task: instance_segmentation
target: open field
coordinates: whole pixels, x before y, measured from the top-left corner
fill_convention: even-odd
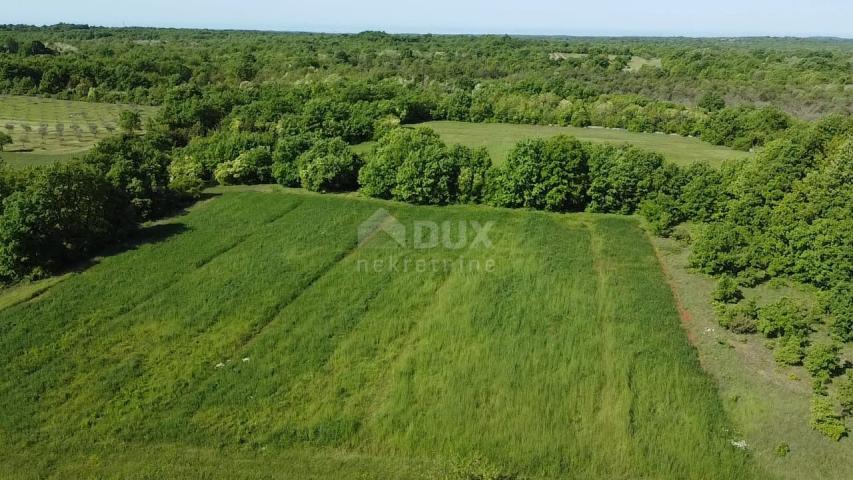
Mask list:
[[[583,141],[620,144],[629,143],[641,148],[661,153],[669,160],[680,165],[685,165],[695,162],[703,162],[713,166],[720,166],[724,161],[741,159],[747,157],[749,153],[709,144],[698,139],[672,135],[637,133],[614,129],[565,127],[553,126],[436,121],[419,124],[430,128],[439,133],[445,142],[462,144],[471,147],[487,147],[494,163],[501,164],[506,158],[507,154],[517,142],[526,138],[555,136],[561,134],[571,135]]]
[[[58,100],[38,97],[0,95],[0,130],[10,135],[15,143],[6,147],[7,152],[18,152],[17,155],[6,157],[11,164],[30,161],[36,163],[42,163],[55,155],[57,159],[68,158],[63,156],[85,151],[100,140],[116,132],[119,114],[127,109],[139,111],[144,120],[154,112],[154,107]]]
[[[432,208],[338,196],[323,196],[271,187],[218,189],[219,196],[200,203],[187,214],[145,228],[143,242],[44,287],[12,291],[15,299],[0,303],[0,359],[6,373],[0,379],[0,432],[4,445],[0,475],[22,478],[398,478],[480,478],[443,476],[457,466],[466,474],[485,464],[520,478],[644,478],[655,479],[762,478],[745,453],[730,444],[741,437],[729,427],[714,385],[704,373],[679,324],[679,316],[651,246],[634,218],[604,215],[564,215],[463,206]],[[470,225],[461,244],[415,249],[414,225],[423,222]],[[370,225],[406,227],[402,245],[381,231],[357,241],[359,226],[382,207],[391,213]],[[450,244],[460,240],[456,226]]]
[[[684,324],[692,343],[697,347],[702,365],[717,381],[726,410],[739,427],[756,462],[776,478],[796,480],[808,478],[840,480],[853,478],[853,458],[850,454],[852,440],[846,437],[839,442],[831,441],[809,426],[809,405],[812,395],[810,374],[802,367],[781,366],[774,360],[773,353],[765,344],[766,340],[757,335],[741,335],[730,332],[720,326],[711,301],[716,279],[688,270],[689,248],[672,239],[654,238],[653,242],[685,313]],[[787,285],[782,281],[743,290],[746,298],[756,300],[760,305],[776,301],[783,296],[809,301],[810,294],[801,287]],[[776,447],[783,444],[790,446],[790,452],[782,458],[777,454]]]

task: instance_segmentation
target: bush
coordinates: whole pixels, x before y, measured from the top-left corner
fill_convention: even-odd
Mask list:
[[[846,415],[853,415],[853,372],[848,372],[844,382],[840,384],[838,389],[842,411]]]
[[[825,310],[830,316],[830,328],[833,335],[840,340],[846,342],[853,341],[853,284],[849,283],[841,283],[825,294]]]
[[[307,151],[300,156],[298,160],[300,181],[302,186],[308,190],[321,192],[344,191],[354,191],[357,187],[358,172],[361,166],[361,161],[350,149],[348,145],[340,138],[328,140],[321,140],[317,142]]]
[[[769,338],[784,336],[800,337],[804,338],[808,336],[815,321],[814,314],[786,296],[777,302],[763,307],[759,309],[757,330]]]
[[[511,150],[504,165],[495,172],[491,197],[493,205],[514,208],[531,208],[561,212],[582,210],[586,205],[589,182],[588,154],[584,145],[572,137],[562,135],[546,139],[535,139],[521,141]]]
[[[778,340],[774,352],[774,359],[779,363],[784,365],[793,366],[802,364],[805,353],[804,349],[807,344],[806,340],[802,338],[794,336],[783,337]]]
[[[203,178],[204,174],[204,167],[195,157],[188,155],[183,155],[173,160],[168,169],[170,177],[169,186],[171,189],[193,197],[198,197],[206,184]]]
[[[745,250],[748,244],[747,235],[744,228],[730,223],[712,223],[701,229],[694,243],[689,259],[691,266],[711,275],[726,274],[735,275],[747,265]]]
[[[805,367],[817,382],[828,383],[831,377],[840,369],[841,365],[839,357],[839,346],[835,344],[825,343],[819,343],[811,346],[807,351],[803,362]]]
[[[743,298],[743,294],[737,282],[731,277],[727,275],[723,275],[719,280],[712,294],[714,300],[720,302],[733,304],[738,302]]]
[[[847,429],[841,417],[836,411],[836,407],[830,398],[824,396],[816,395],[812,398],[811,409],[811,418],[810,425],[816,430],[828,437],[836,441],[840,440],[847,433]]]
[[[723,327],[735,333],[742,334],[756,333],[757,308],[752,300],[739,305],[732,305],[721,303],[716,304],[716,309],[719,323]]]
[[[239,184],[250,185],[270,182],[272,179],[272,158],[268,147],[257,147],[239,154],[234,160],[221,163],[215,168],[214,176],[218,183],[225,185],[235,185]]]
[[[664,194],[655,195],[652,199],[644,200],[640,205],[639,214],[645,217],[651,230],[655,235],[667,237],[671,234],[675,226],[683,221],[684,217],[677,201],[668,195]]]

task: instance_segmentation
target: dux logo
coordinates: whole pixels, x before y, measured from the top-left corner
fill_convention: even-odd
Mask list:
[[[411,246],[416,249],[431,249],[440,245],[447,249],[456,250],[466,248],[492,248],[493,245],[488,235],[495,222],[491,221],[483,223],[476,221],[468,221],[460,220],[455,222],[445,221],[440,223],[432,221],[414,221],[411,227]],[[384,209],[378,209],[373,215],[359,225],[358,232],[359,247],[365,244],[381,232],[385,233],[401,247],[407,247],[409,240],[409,228]]]

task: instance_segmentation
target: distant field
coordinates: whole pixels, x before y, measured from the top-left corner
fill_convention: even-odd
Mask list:
[[[580,140],[599,143],[612,143],[616,144],[629,143],[638,147],[661,153],[669,160],[680,165],[688,165],[695,162],[702,162],[716,167],[721,165],[725,160],[746,158],[749,153],[709,144],[698,139],[671,135],[628,132],[624,130],[597,128],[586,128],[509,124],[497,124],[438,121],[419,124],[430,128],[439,133],[445,142],[453,144],[457,143],[472,147],[486,147],[495,163],[500,164],[504,162],[508,153],[516,143],[523,139],[537,137],[547,137],[563,134],[572,135]]]
[[[83,152],[102,139],[116,132],[119,114],[125,110],[138,110],[144,119],[153,113],[155,108],[129,105],[57,100],[37,97],[21,96],[0,96],[0,130],[10,135],[15,142],[5,148],[7,152],[17,152],[19,155],[10,155],[5,158],[13,165],[26,162],[38,164],[50,161],[55,154],[59,159],[68,158],[67,155]]]
[[[678,313],[649,242],[634,218],[591,214],[564,215],[463,206],[432,208],[338,196],[320,196],[273,187],[216,190],[220,195],[193,208],[188,214],[148,228],[148,241],[40,289],[38,285],[11,291],[12,299],[0,302],[0,394],[1,476],[21,478],[543,478],[758,479],[747,455],[730,444],[739,435],[729,427],[714,385],[702,371],[680,325]],[[460,221],[468,225],[461,247],[414,248],[414,222],[452,225],[456,243]],[[403,245],[384,233],[356,236],[371,216],[375,226],[403,225]],[[476,244],[473,223],[487,227],[489,244]],[[490,470],[506,476],[478,476]]]

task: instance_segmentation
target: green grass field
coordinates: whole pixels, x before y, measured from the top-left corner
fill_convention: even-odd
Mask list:
[[[0,130],[10,135],[15,143],[6,147],[6,153],[1,155],[13,166],[50,163],[54,161],[67,159],[88,149],[102,139],[116,132],[119,114],[126,109],[139,111],[144,120],[156,110],[152,107],[117,104],[59,100],[38,97],[20,96],[0,96]]]
[[[634,218],[591,214],[564,215],[463,206],[431,208],[341,196],[323,196],[271,187],[224,189],[186,214],[145,228],[143,242],[43,287],[27,286],[9,292],[0,305],[0,357],[5,373],[0,379],[0,433],[4,445],[0,476],[26,478],[481,478],[445,474],[476,471],[476,463],[519,478],[638,478],[661,479],[760,478],[747,455],[730,444],[740,437],[728,424],[713,382],[703,373],[679,323],[679,317],[652,248]],[[458,223],[468,225],[462,244],[416,249],[414,230],[417,222]],[[358,244],[359,225],[383,207],[407,229],[404,246],[380,231]],[[488,242],[473,240],[485,229]],[[454,226],[452,243],[460,238]]]
[[[721,165],[724,161],[742,159],[751,154],[710,144],[697,139],[671,135],[628,132],[624,130],[597,128],[587,128],[529,125],[474,123],[441,121],[419,124],[431,128],[439,134],[445,142],[452,144],[461,144],[471,147],[486,147],[494,163],[499,164],[504,162],[508,153],[516,143],[524,139],[538,137],[547,137],[563,134],[574,136],[580,140],[589,142],[618,144],[629,143],[641,148],[661,153],[669,160],[680,165],[686,165],[696,162],[703,162],[715,167]],[[367,147],[361,147],[362,152]]]

